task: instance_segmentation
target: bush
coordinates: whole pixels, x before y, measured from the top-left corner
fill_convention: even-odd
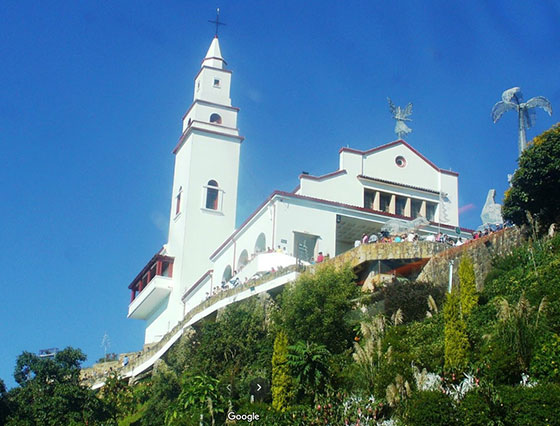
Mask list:
[[[474,269],[471,257],[465,256],[461,259],[458,270],[460,288],[461,310],[463,316],[468,316],[477,305],[478,301],[478,296],[476,286]]]
[[[457,414],[461,420],[462,425],[467,426],[485,426],[494,424],[493,420],[492,405],[491,401],[489,401],[488,396],[482,392],[477,390],[472,391],[467,393],[458,406]]]
[[[449,371],[456,371],[454,372],[464,371],[468,363],[468,359],[469,343],[466,332],[466,325],[460,312],[460,296],[455,288],[452,292],[447,294],[447,299],[444,308],[444,318],[445,324],[444,328],[445,342],[445,369]]]
[[[530,370],[532,375],[540,381],[560,382],[560,336],[555,333],[546,333],[541,340],[532,360]]]
[[[422,321],[414,322],[403,326],[401,331],[403,332],[401,339],[403,343],[408,349],[411,361],[421,369],[425,368],[429,371],[439,373],[443,372],[444,362],[444,324],[442,312],[430,318],[427,318]]]
[[[272,407],[278,411],[284,411],[288,408],[293,392],[293,381],[290,375],[290,369],[287,363],[288,351],[288,342],[286,334],[280,330],[275,339],[274,346],[274,351],[272,357]]]
[[[448,426],[459,425],[451,399],[443,393],[435,391],[421,391],[413,394],[411,398],[407,401],[402,418],[404,422],[407,426],[424,426],[428,425],[435,426],[439,425],[444,426]]]
[[[560,386],[551,384],[536,386],[532,388],[524,387],[503,387],[498,389],[498,394],[501,401],[500,406],[503,423],[507,425],[560,425]]]
[[[286,288],[280,298],[280,307],[275,318],[277,322],[287,334],[289,342],[293,344],[301,340],[324,345],[333,354],[340,353],[350,347],[354,335],[353,324],[345,319],[354,306],[354,300],[358,295],[360,291],[354,282],[355,276],[349,267],[337,270],[333,266],[325,264],[317,266],[316,274],[302,274],[294,284]]]
[[[385,314],[390,317],[399,309],[403,311],[404,323],[424,319],[428,310],[427,300],[430,295],[433,297],[437,305],[441,306],[445,293],[444,287],[437,287],[430,283],[417,282],[395,281],[387,284],[383,289]]]
[[[545,231],[551,223],[560,223],[560,205],[552,194],[556,194],[560,185],[560,128],[557,124],[549,130],[534,138],[533,142],[521,155],[519,159],[519,167],[516,171],[511,181],[512,187],[506,192],[502,211],[504,219],[508,219],[520,225],[528,222],[526,212],[530,212],[542,226]]]

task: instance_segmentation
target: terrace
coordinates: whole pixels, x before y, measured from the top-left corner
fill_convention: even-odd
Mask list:
[[[172,288],[172,279],[174,258],[172,257],[156,254],[145,266],[128,287],[131,291],[131,298],[128,311],[128,318],[143,319],[147,319],[152,312],[161,304],[170,293]]]

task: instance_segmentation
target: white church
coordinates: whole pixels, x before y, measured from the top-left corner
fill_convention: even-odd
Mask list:
[[[459,225],[458,200],[458,173],[441,169],[403,140],[398,140],[364,151],[348,148],[339,149],[339,169],[323,176],[299,175],[299,186],[292,192],[275,191],[236,229],[236,214],[240,150],[244,139],[237,128],[237,116],[239,109],[233,106],[230,97],[231,71],[226,68],[217,36],[213,39],[194,82],[194,100],[183,118],[183,132],[174,150],[175,162],[169,225],[168,241],[137,275],[129,286],[132,293],[127,317],[146,321],[145,344],[158,342],[193,309],[225,283],[245,281],[268,271],[289,267],[299,261],[310,262],[321,253],[333,257],[351,249],[363,234],[377,233],[386,222],[397,219],[408,222],[421,216],[430,222],[418,232],[425,235],[441,232],[454,233]],[[462,238],[469,238],[468,230],[460,230]]]

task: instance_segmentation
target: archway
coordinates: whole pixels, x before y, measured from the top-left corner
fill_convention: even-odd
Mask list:
[[[231,280],[232,276],[232,269],[230,265],[228,265],[225,269],[223,273],[222,280],[222,282],[228,283]]]
[[[266,251],[266,237],[264,233],[260,233],[256,240],[255,245],[254,251],[256,254],[259,253]]]
[[[244,249],[241,253],[239,257],[238,264],[238,270],[240,270],[247,264],[249,259],[247,250]]]

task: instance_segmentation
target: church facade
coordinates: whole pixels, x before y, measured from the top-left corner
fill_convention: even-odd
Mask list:
[[[439,168],[403,140],[393,141],[366,151],[345,148],[339,149],[339,169],[323,176],[299,175],[299,186],[293,192],[275,191],[236,229],[237,193],[240,151],[243,140],[237,128],[238,108],[232,106],[230,97],[231,75],[222,56],[218,38],[214,37],[195,80],[193,102],[183,118],[183,132],[174,150],[175,164],[170,213],[168,241],[136,276],[129,286],[131,293],[128,317],[146,321],[145,344],[157,342],[192,310],[218,289],[231,282],[241,283],[270,271],[304,262],[312,262],[321,253],[332,257],[351,249],[363,234],[377,233],[389,221],[407,223],[421,216],[429,222],[418,231],[422,234],[458,233],[465,238],[471,237],[468,231],[459,229],[458,196],[458,174]]]

